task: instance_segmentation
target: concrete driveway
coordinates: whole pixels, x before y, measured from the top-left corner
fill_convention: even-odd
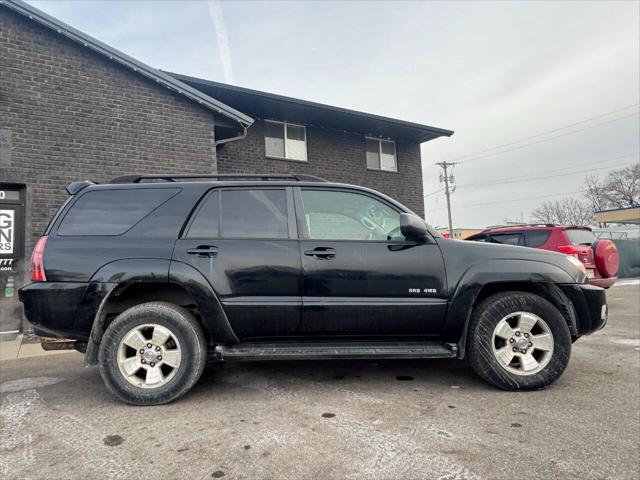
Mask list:
[[[501,392],[481,382],[463,361],[384,361],[282,362],[217,365],[207,371],[199,383],[187,396],[173,404],[157,407],[134,407],[121,404],[106,392],[96,368],[82,369],[80,353],[49,355],[0,362],[1,399],[0,478],[116,478],[127,479],[216,478],[443,479],[640,478],[640,421],[640,285],[614,286],[609,292],[611,317],[606,329],[575,344],[569,368],[557,383],[545,391],[514,393]]]

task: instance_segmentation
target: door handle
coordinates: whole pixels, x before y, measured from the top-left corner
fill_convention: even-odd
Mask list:
[[[335,249],[326,247],[318,247],[312,250],[307,250],[303,252],[307,256],[314,256],[321,259],[330,259],[335,258],[336,254]]]
[[[194,248],[190,248],[185,251],[189,254],[203,256],[213,257],[217,256],[218,248],[214,246],[209,246],[204,245]]]

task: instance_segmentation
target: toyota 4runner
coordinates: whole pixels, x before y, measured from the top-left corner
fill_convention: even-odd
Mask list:
[[[604,326],[608,315],[604,289],[588,284],[584,264],[573,256],[522,247],[444,239],[410,210],[387,196],[367,188],[332,183],[307,175],[235,175],[125,176],[100,185],[85,180],[68,185],[69,198],[52,220],[33,251],[30,283],[18,292],[28,319],[41,336],[65,338],[77,350],[85,353],[85,365],[97,365],[108,389],[127,403],[148,405],[170,402],[187,392],[200,377],[208,358],[216,361],[356,358],[468,358],[472,367],[485,381],[505,390],[539,389],[553,383],[567,367],[573,341]]]

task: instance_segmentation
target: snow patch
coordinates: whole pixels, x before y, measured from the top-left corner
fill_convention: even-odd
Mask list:
[[[20,379],[4,382],[0,384],[0,393],[20,392],[26,390],[35,389],[52,385],[64,380],[60,378],[50,377],[28,377]]]

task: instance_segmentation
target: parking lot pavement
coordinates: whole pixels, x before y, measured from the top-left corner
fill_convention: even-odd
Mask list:
[[[97,368],[82,369],[80,353],[0,361],[1,401],[0,478],[275,478],[424,479],[640,478],[640,436],[640,285],[617,286],[608,291],[611,316],[607,328],[576,343],[568,370],[555,385],[544,391],[521,393],[501,392],[481,382],[463,361],[383,361],[284,362],[214,365],[188,395],[173,404],[157,407],[132,407],[121,404],[104,389]]]

